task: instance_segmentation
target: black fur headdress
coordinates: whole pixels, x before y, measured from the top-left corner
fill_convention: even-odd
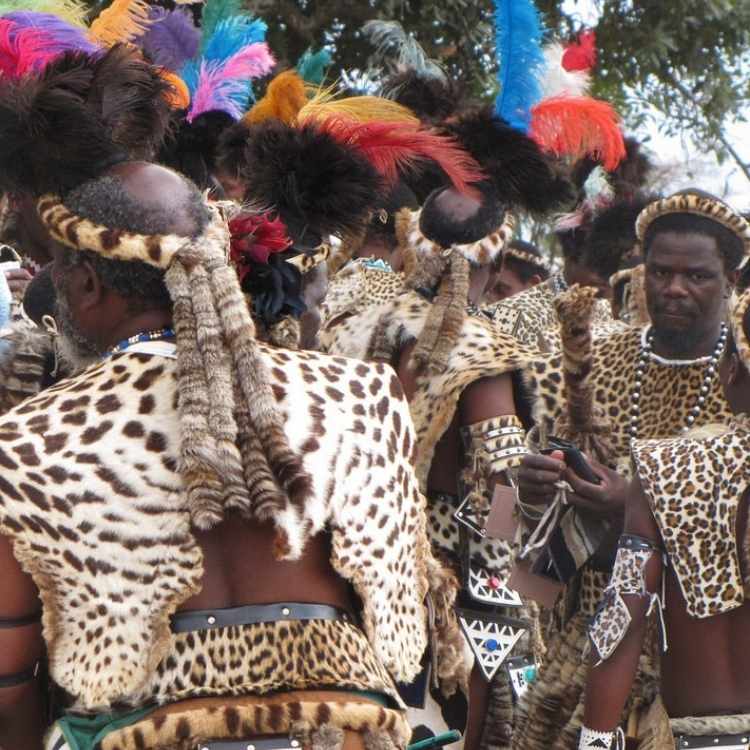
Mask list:
[[[460,91],[450,78],[428,77],[411,68],[398,71],[387,78],[381,87],[381,95],[405,106],[424,122],[430,124],[439,123],[456,112],[460,105]]]
[[[246,199],[278,212],[298,247],[301,235],[319,238],[331,234],[343,236],[356,232],[362,225],[382,188],[382,180],[373,166],[352,148],[347,148],[313,126],[291,127],[277,120],[270,119],[250,127],[236,125],[226,131],[221,140],[217,165],[222,170],[237,174],[247,185]]]
[[[122,45],[116,45],[103,53],[89,54],[74,52],[65,53],[54,61],[37,77],[27,77],[18,82],[4,81],[0,84],[0,190],[29,192],[39,195],[49,192],[64,193],[83,182],[96,176],[113,164],[126,159],[151,158],[163,140],[169,121],[169,106],[165,97],[171,92],[170,85],[159,76],[155,68],[142,60],[136,51]]]
[[[557,173],[550,161],[530,138],[498,117],[487,107],[465,114],[445,127],[478,162],[488,176],[499,199],[507,206],[524,210],[536,214],[542,214],[561,209],[572,202],[574,195],[570,182],[563,176]]]

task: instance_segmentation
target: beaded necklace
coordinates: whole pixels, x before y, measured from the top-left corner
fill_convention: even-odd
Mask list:
[[[168,327],[161,329],[143,332],[130,337],[120,342],[110,349],[104,356],[109,357],[124,352],[132,346],[140,343],[158,341],[171,341],[175,339],[175,333],[172,328]]]
[[[706,371],[696,402],[689,413],[687,419],[687,425],[683,428],[683,432],[691,429],[705,404],[717,371],[719,362],[724,352],[728,334],[728,325],[722,322],[720,334],[712,355],[694,360],[666,360],[653,353],[653,345],[654,337],[653,328],[649,328],[644,334],[638,363],[635,375],[635,385],[631,395],[631,411],[629,431],[631,440],[638,438],[638,429],[640,421],[640,400],[644,374],[651,361],[669,365],[680,366],[702,363],[707,364]]]

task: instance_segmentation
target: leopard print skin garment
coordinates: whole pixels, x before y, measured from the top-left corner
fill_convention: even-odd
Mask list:
[[[111,357],[25,401],[0,418],[0,533],[12,539],[16,557],[38,586],[43,604],[43,627],[52,679],[76,699],[77,710],[106,710],[114,703],[137,705],[157,666],[171,653],[175,642],[168,617],[202,586],[202,553],[192,534],[178,467],[180,437],[175,360],[127,351]],[[424,507],[412,466],[417,441],[398,379],[391,368],[307,352],[290,352],[259,345],[292,449],[300,452],[313,481],[312,495],[299,515],[274,519],[294,539],[300,524],[311,524],[311,535],[328,528],[332,536],[332,565],[351,584],[362,602],[362,628],[377,658],[396,680],[410,681],[418,672],[427,640],[425,600],[429,570],[436,567],[426,535]]]

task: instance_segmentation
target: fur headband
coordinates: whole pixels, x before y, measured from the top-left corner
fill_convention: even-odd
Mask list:
[[[107,227],[76,215],[63,204],[58,196],[48,194],[41,197],[37,203],[37,210],[41,220],[53,239],[74,250],[89,250],[109,259],[123,261],[140,261],[163,270],[167,269],[177,252],[194,239],[177,235],[144,235]]]
[[[503,252],[504,259],[511,258],[531,265],[543,271],[547,272],[549,271],[548,267],[543,258],[534,254],[512,246],[513,245],[509,245]]]
[[[464,244],[455,244],[448,248],[444,248],[440,244],[429,239],[424,235],[420,227],[421,210],[411,211],[410,216],[403,235],[403,241],[405,246],[413,249],[417,256],[440,256],[447,257],[453,251],[458,252],[461,256],[472,264],[482,266],[489,264],[498,258],[512,238],[516,223],[514,216],[510,212],[506,212],[503,223],[495,230],[476,242]]]
[[[691,214],[707,218],[725,227],[739,237],[743,244],[746,256],[750,255],[750,224],[727,204],[716,198],[706,195],[701,195],[694,192],[681,192],[666,198],[655,201],[648,205],[639,215],[636,221],[636,232],[638,240],[643,243],[650,225],[659,217],[670,214]]]
[[[744,367],[750,372],[750,341],[746,335],[743,323],[745,314],[750,306],[750,289],[747,289],[739,298],[732,312],[730,323],[733,338],[741,361]]]
[[[305,274],[328,260],[332,253],[331,244],[325,243],[317,247],[312,254],[302,253],[289,259],[288,262],[298,268],[302,274]]]

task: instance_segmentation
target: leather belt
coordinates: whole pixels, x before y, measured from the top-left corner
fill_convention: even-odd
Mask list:
[[[692,736],[681,734],[675,736],[675,746],[676,750],[697,750],[707,748],[718,748],[721,750],[746,750],[750,744],[750,732],[746,732],[741,734],[728,735],[718,734],[699,736]]]
[[[260,739],[235,740],[229,741],[221,740],[204,742],[197,745],[194,750],[297,750],[302,746],[298,740],[292,740],[283,736]]]
[[[282,621],[319,620],[331,620],[352,621],[352,617],[346,612],[333,606],[320,604],[283,602],[265,605],[251,605],[229,608],[186,611],[175,614],[171,619],[171,628],[173,633],[180,633],[227,627]]]

